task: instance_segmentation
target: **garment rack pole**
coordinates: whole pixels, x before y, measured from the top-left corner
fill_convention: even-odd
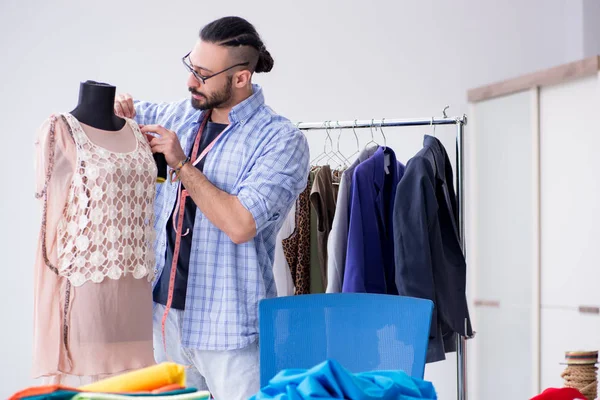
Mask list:
[[[456,167],[457,195],[460,242],[464,254],[466,254],[465,241],[465,220],[464,181],[464,127],[467,123],[467,119],[466,115],[459,117],[446,117],[444,108],[444,118],[389,119],[342,121],[304,122],[300,122],[296,124],[297,128],[301,130],[323,130],[327,128],[336,129],[391,127],[411,126],[456,125],[456,142],[457,146],[456,157]],[[467,400],[467,372],[466,339],[460,335],[457,335],[457,400]],[[465,325],[468,323],[465,319]]]

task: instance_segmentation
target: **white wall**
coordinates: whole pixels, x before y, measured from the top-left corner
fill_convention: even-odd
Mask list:
[[[70,111],[76,104],[79,81],[90,79],[109,82],[139,98],[151,100],[173,100],[187,95],[185,83],[187,76],[179,58],[194,44],[200,26],[223,15],[243,15],[255,24],[276,60],[273,72],[256,80],[265,87],[268,104],[293,120],[424,117],[438,115],[447,103],[453,115],[467,112],[465,93],[468,88],[583,57],[583,8],[580,1],[565,0],[495,1],[490,0],[420,1],[329,1],[305,0],[300,2],[252,1],[206,2],[122,1],[80,2],[60,0],[54,2],[5,0],[0,3],[0,113],[3,123],[3,151],[0,159],[3,181],[0,203],[0,248],[2,271],[0,298],[4,313],[0,333],[0,397],[30,384],[32,309],[32,264],[40,218],[33,196],[33,135],[37,127],[52,112]],[[452,398],[455,392],[455,357],[450,356],[448,361],[427,367],[426,378],[433,381],[441,399]],[[419,149],[423,134],[431,131],[425,127],[408,135],[386,130],[387,142],[404,162]],[[439,127],[437,132],[454,158],[453,130]],[[309,134],[313,155],[322,152],[323,134]],[[341,150],[352,152],[353,141],[345,135]],[[361,134],[363,144],[367,141],[365,132]]]

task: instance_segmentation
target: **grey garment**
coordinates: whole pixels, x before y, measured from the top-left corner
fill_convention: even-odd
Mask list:
[[[310,219],[310,241],[309,239],[310,247],[310,294],[324,293],[324,289],[320,272],[319,258],[317,231],[317,214],[315,209],[310,204],[310,199],[309,199]],[[312,190],[316,174],[321,167],[315,167],[310,171],[309,182],[310,190]],[[309,193],[309,198],[310,198],[310,191]]]
[[[328,275],[326,293],[341,293],[345,266],[348,234],[349,230],[349,224],[350,200],[352,189],[352,176],[355,169],[358,165],[371,157],[377,150],[379,146],[364,149],[359,153],[358,157],[342,174],[339,186],[336,205],[336,210],[332,224],[332,227],[328,237],[327,250],[328,257],[327,262],[327,271]]]

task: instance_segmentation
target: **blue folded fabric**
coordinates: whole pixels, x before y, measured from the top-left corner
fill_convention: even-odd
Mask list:
[[[437,400],[437,396],[433,385],[428,381],[412,378],[402,371],[375,371],[352,374],[337,362],[333,360],[328,360],[308,370],[294,369],[283,370],[269,381],[269,385],[261,389],[259,393],[253,396],[250,400],[264,400],[268,399],[279,400],[339,399],[360,400],[412,400],[416,399]]]

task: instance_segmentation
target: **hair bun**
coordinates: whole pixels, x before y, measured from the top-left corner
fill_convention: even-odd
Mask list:
[[[271,55],[263,44],[259,50],[259,55],[258,60],[255,71],[257,73],[267,73],[271,71],[274,65],[274,61]]]

